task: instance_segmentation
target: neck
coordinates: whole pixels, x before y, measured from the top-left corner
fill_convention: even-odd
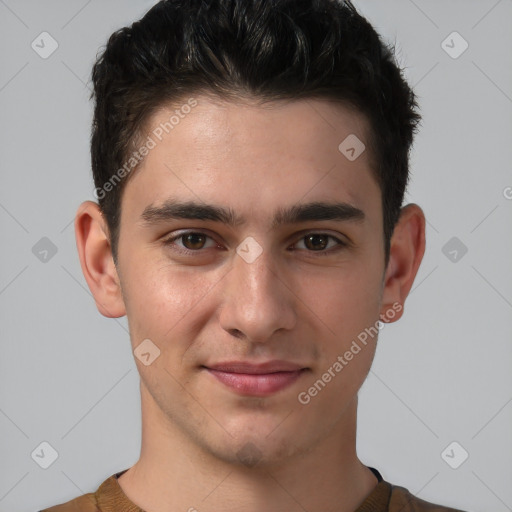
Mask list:
[[[353,512],[364,500],[377,484],[377,479],[370,470],[359,461],[356,454],[356,432],[357,398],[347,407],[338,423],[314,446],[289,456],[282,460],[265,461],[249,466],[222,459],[200,445],[176,425],[165,418],[145,388],[141,384],[142,412],[142,442],[140,460],[119,478],[119,483],[123,491],[131,501],[143,509],[153,512],[171,512],[177,510],[194,511],[222,510],[226,512],[258,512],[262,510],[273,512],[285,510],[292,512],[335,510],[339,512]]]

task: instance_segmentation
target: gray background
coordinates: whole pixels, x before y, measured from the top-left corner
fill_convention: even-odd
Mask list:
[[[363,462],[380,470],[386,480],[406,487],[421,498],[472,511],[512,511],[512,239],[512,144],[512,0],[448,1],[407,0],[354,2],[387,40],[397,44],[397,55],[419,97],[424,120],[412,154],[412,180],[406,200],[420,204],[428,217],[427,250],[401,321],[383,328],[373,368],[360,393],[358,451]],[[0,297],[1,354],[0,361],[0,512],[34,511],[94,490],[108,476],[132,465],[139,457],[140,423],[138,376],[129,342],[126,319],[108,320],[99,314],[82,275],[76,251],[72,221],[80,201],[93,198],[88,149],[91,115],[88,81],[95,55],[112,31],[139,18],[154,2],[139,0],[56,0],[50,1],[0,0],[0,35],[2,47],[0,66],[1,152],[0,224],[1,228]],[[46,30],[60,45],[48,59],[41,58],[30,45]],[[470,44],[467,50],[455,59],[448,54],[441,43],[455,30]],[[59,454],[49,469],[42,469],[31,455],[46,440]],[[463,448],[470,457],[455,470],[448,466],[445,448],[454,441],[460,444],[449,454],[452,464],[460,462]],[[42,256],[46,241],[36,245],[44,236],[51,240],[58,252]],[[453,54],[461,49],[462,39],[447,38]]]

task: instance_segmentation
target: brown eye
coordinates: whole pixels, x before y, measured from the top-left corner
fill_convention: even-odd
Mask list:
[[[315,250],[323,250],[328,244],[328,239],[332,237],[322,234],[311,234],[303,238],[305,241],[305,245],[308,249]]]
[[[180,237],[185,248],[192,250],[202,249],[205,243],[207,237],[200,233],[188,233]]]
[[[216,246],[215,241],[209,236],[201,232],[196,232],[191,231],[187,232],[181,232],[163,241],[164,245],[179,253],[190,255],[196,253],[201,254],[206,250]],[[209,246],[206,244],[210,243]]]
[[[303,245],[303,247],[295,247],[305,251],[310,255],[314,255],[311,253],[317,253],[313,256],[327,256],[332,255],[337,251],[342,249],[348,245],[346,243],[334,236],[324,233],[308,233],[307,235],[302,237],[295,245]]]

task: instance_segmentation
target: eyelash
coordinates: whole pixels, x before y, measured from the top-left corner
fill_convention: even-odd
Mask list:
[[[202,249],[192,250],[184,248],[178,248],[174,244],[175,241],[191,234],[201,235],[212,240],[214,239],[205,233],[198,231],[185,231],[167,238],[163,242],[164,245],[170,247],[175,251],[181,254],[188,255],[195,255],[207,249]],[[336,237],[327,233],[317,232],[311,232],[305,234],[298,240],[301,241],[310,235],[323,235],[337,242],[337,246],[334,247],[327,250],[323,250],[315,251],[306,249],[306,252],[312,253],[312,257],[318,257],[331,255],[341,249],[349,245]]]

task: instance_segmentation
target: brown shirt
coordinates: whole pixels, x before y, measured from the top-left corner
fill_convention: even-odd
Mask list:
[[[377,485],[355,512],[464,512],[458,509],[449,508],[427,502],[414,496],[405,488],[393,485],[385,481],[377,470],[369,467],[379,480]],[[39,512],[145,512],[129,500],[122,490],[117,480],[127,469],[111,476],[100,485],[96,492],[83,495],[65,503],[48,508]]]

